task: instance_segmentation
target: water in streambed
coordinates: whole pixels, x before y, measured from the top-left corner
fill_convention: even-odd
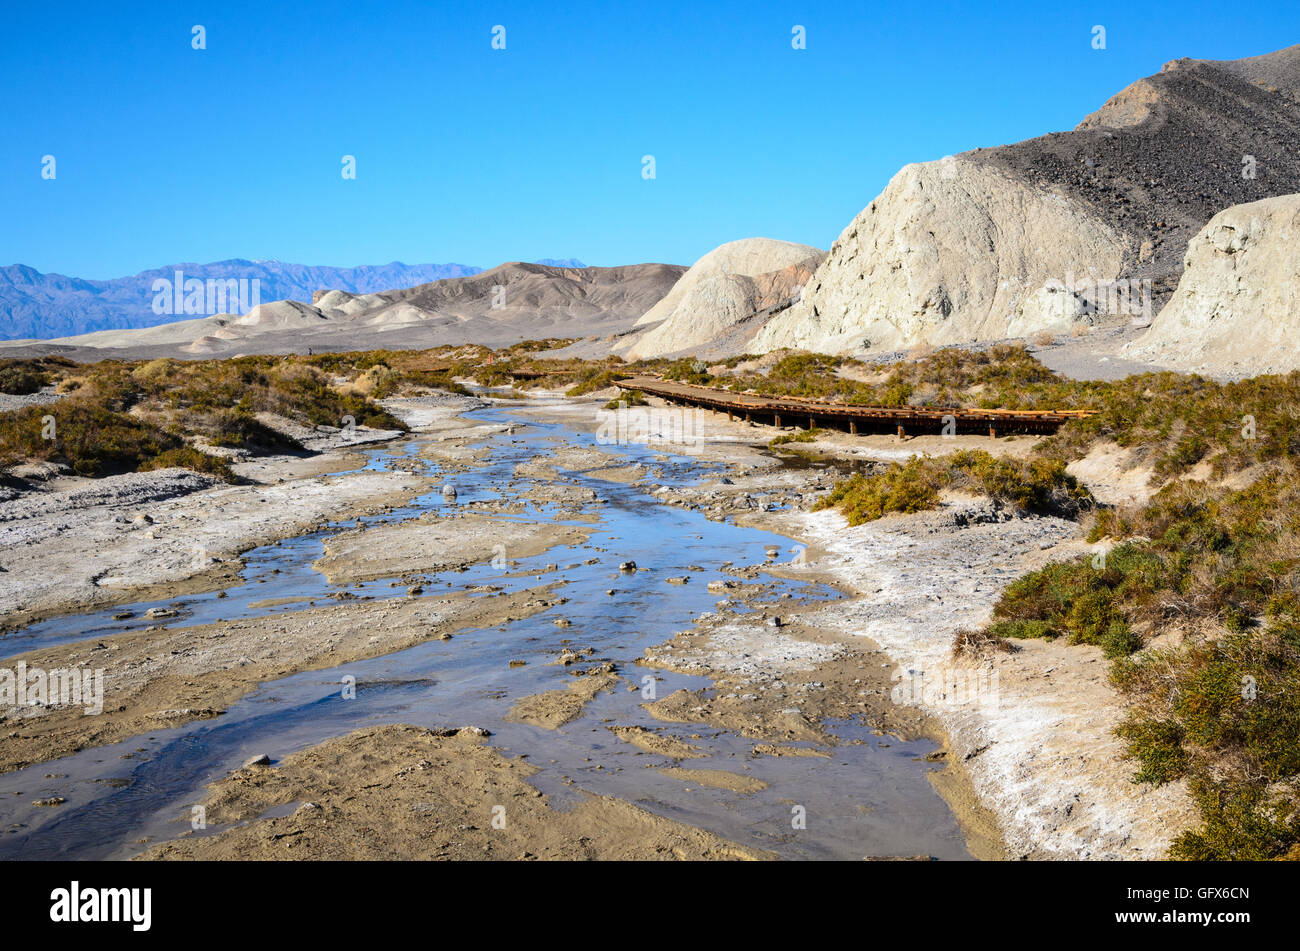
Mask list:
[[[662,724],[646,713],[640,692],[622,686],[593,700],[580,718],[554,731],[506,721],[506,713],[521,697],[564,687],[572,680],[564,667],[549,664],[563,646],[594,649],[593,660],[611,659],[638,685],[646,669],[633,666],[646,647],[662,642],[714,607],[718,597],[705,589],[724,563],[763,564],[772,544],[789,552],[792,541],[655,502],[646,489],[563,472],[566,479],[601,496],[587,542],[553,549],[503,571],[486,564],[430,577],[426,591],[489,583],[512,591],[559,578],[567,601],[538,615],[327,670],[305,672],[263,684],[216,719],[165,729],[0,776],[0,858],[123,858],[189,830],[190,808],[203,800],[204,787],[255,754],[266,752],[274,759],[362,727],[394,722],[436,727],[473,724],[493,731],[491,743],[508,755],[526,754],[541,771],[530,780],[563,810],[584,790],[628,799],[648,810],[790,858],[859,858],[865,855],[930,855],[941,858],[969,858],[956,821],[929,784],[922,758],[934,744],[881,739],[858,720],[834,722],[830,731],[843,740],[822,757],[754,757],[753,740],[704,724]],[[345,591],[376,598],[406,596],[385,579],[360,585],[332,585],[310,567],[329,535],[355,522],[246,552],[243,581],[225,592],[183,598],[179,623],[194,624],[279,613],[291,624],[292,612]],[[557,424],[530,422],[499,406],[471,413],[485,423],[509,423],[517,430],[488,437],[488,464],[446,475],[457,487],[456,505],[505,498],[507,482],[526,490],[514,467],[564,445],[593,446],[649,466],[656,487],[701,479],[706,466],[642,445],[596,446],[595,438]],[[619,740],[605,727],[647,725],[687,740],[710,755],[682,763],[692,769],[725,769],[764,781],[767,788],[747,794],[697,786],[646,767],[674,765]],[[113,636],[146,625],[144,611],[164,603],[144,603],[44,621],[0,640],[4,657],[54,643]],[[368,467],[417,466],[437,474],[439,467],[419,457],[420,438],[370,452]],[[437,490],[365,523],[407,519],[448,504]],[[812,583],[772,578],[777,594],[788,592],[803,600],[838,597],[835,591]],[[709,679],[656,671],[658,695],[710,686]],[[554,517],[556,509],[542,502],[520,518]],[[806,829],[792,828],[792,807],[806,810]],[[346,700],[339,682],[355,676],[356,697]],[[57,796],[67,800],[57,808],[37,807],[32,801]],[[617,564],[628,559],[644,570],[620,575]],[[690,574],[687,585],[666,585],[666,577]],[[555,627],[556,616],[566,617],[573,626]],[[547,564],[568,566],[545,574]]]

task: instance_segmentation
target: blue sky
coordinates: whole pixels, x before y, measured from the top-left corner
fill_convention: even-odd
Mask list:
[[[0,260],[92,279],[119,276],[167,263],[245,257],[333,265],[456,262],[489,267],[506,260],[572,256],[600,266],[656,260],[687,264],[725,240],[761,235],[827,247],[902,164],[1070,128],[1119,89],[1176,57],[1238,58],[1300,43],[1300,5],[1293,0],[1050,3],[511,3],[263,3],[6,4],[0,38],[0,224]],[[206,50],[190,48],[194,24],[206,27]],[[356,156],[356,180],[340,176],[342,156]],[[806,27],[807,49],[790,48],[794,25]],[[57,178],[43,181],[40,161],[54,154]],[[506,26],[506,50],[492,50],[492,28]],[[1106,27],[1106,50],[1092,49],[1092,27]],[[655,155],[656,179],[641,178],[645,154]]]

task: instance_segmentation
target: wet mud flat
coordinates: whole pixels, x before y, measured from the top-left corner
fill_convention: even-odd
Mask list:
[[[126,605],[41,622],[0,641],[5,664],[100,665],[106,671],[105,714],[87,718],[72,710],[8,711],[0,728],[0,855],[7,857],[423,857],[820,858],[994,856],[997,834],[972,834],[973,805],[955,796],[965,827],[932,784],[945,756],[921,718],[885,702],[889,665],[865,647],[798,621],[804,612],[842,600],[843,593],[800,570],[798,543],[670,497],[739,470],[651,445],[601,443],[591,431],[525,408],[494,404],[368,452],[363,471],[415,474],[427,491],[382,510],[246,552],[239,575],[218,591]],[[755,663],[728,666],[727,656],[747,654]]]

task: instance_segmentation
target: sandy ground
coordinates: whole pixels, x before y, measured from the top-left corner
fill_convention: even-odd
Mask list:
[[[440,572],[490,561],[497,555],[508,561],[531,557],[558,545],[575,545],[586,539],[589,533],[577,528],[541,522],[509,521],[473,514],[421,518],[415,521],[374,526],[333,536],[324,543],[325,554],[312,565],[332,583],[350,583],[417,572],[424,573]]]
[[[587,670],[572,671],[579,676],[564,689],[549,691],[523,698],[510,710],[509,719],[549,729],[555,729],[576,719],[581,715],[586,705],[600,693],[613,689],[620,680],[607,664]]]
[[[209,823],[244,823],[214,836],[186,836],[150,850],[143,859],[409,859],[526,860],[535,859],[704,860],[765,858],[763,853],[733,844],[708,833],[648,813],[620,799],[588,795],[572,810],[551,809],[547,797],[526,781],[538,768],[485,746],[483,738],[473,727],[435,732],[410,726],[389,726],[355,733],[295,754],[274,768],[246,767],[213,786],[207,805]],[[290,815],[253,821],[276,806],[295,807]],[[369,780],[358,789],[357,775]]]

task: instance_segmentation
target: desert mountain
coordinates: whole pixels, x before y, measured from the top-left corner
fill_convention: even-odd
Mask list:
[[[1185,261],[1186,267],[1177,290],[1147,332],[1123,350],[1124,357],[1148,361],[1179,370],[1233,376],[1289,371],[1300,367],[1300,195],[1292,195],[1235,206],[1217,214],[1190,242]]]
[[[155,280],[174,282],[178,270],[186,279],[211,280],[258,280],[260,301],[288,299],[310,302],[314,291],[321,288],[338,288],[358,295],[479,273],[481,268],[457,264],[404,264],[396,261],[386,265],[347,267],[312,266],[283,262],[235,259],[205,264],[183,263],[152,269],[127,277],[105,280],[85,280],[52,273],[44,274],[22,264],[0,268],[0,339],[48,338],[82,334],[101,330],[149,327],[178,320],[174,313],[154,313]]]
[[[762,318],[792,302],[826,253],[814,247],[765,238],[752,238],[726,243],[703,256],[681,277],[666,296],[637,320],[638,333],[614,349],[632,360],[671,355],[686,351],[697,352],[730,336],[749,338],[762,324]],[[759,316],[749,329],[740,326]]]
[[[47,341],[55,348],[110,348],[144,356],[168,354],[221,355],[240,353],[378,348],[418,348],[453,343],[477,342],[496,345],[549,337],[574,337],[625,332],[675,284],[685,268],[658,263],[606,268],[554,266],[513,262],[475,275],[434,281],[410,288],[360,295],[337,289],[315,293],[313,304],[289,299],[261,304],[242,315],[228,314],[177,322],[146,329],[101,332]]]
[[[1134,306],[1149,287],[1152,314],[1171,296],[1181,274],[1188,241],[1219,211],[1234,205],[1300,191],[1300,45],[1271,54],[1235,61],[1178,60],[1123,90],[1073,130],[903,168],[876,199],[846,228],[810,281],[800,302],[769,321],[753,343],[758,351],[789,347],[845,352],[989,340],[1065,329],[1077,321],[1129,320],[1135,313],[1113,313],[1113,281],[1129,281]]]

